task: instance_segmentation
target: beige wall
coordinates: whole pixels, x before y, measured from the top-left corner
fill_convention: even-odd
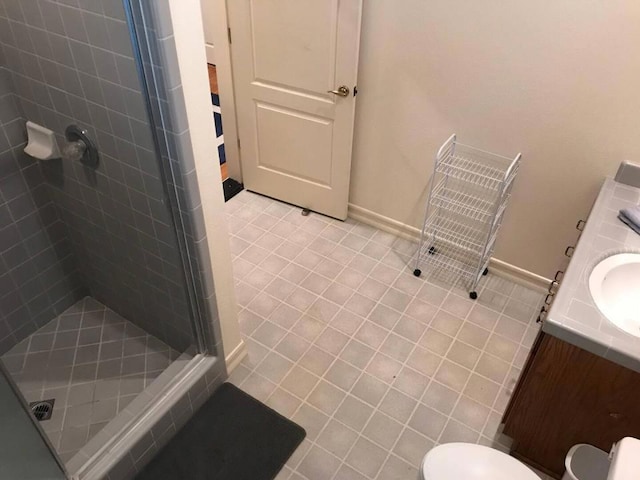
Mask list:
[[[564,0],[560,1],[502,0],[413,0],[391,1],[374,0],[365,3],[362,38],[358,105],[350,203],[402,222],[418,226],[422,216],[427,182],[438,146],[454,131],[461,141],[507,155],[523,152],[523,165],[495,254],[499,259],[549,278],[561,264],[564,248],[576,239],[575,222],[587,215],[604,176],[614,174],[621,159],[640,161],[640,0]]]

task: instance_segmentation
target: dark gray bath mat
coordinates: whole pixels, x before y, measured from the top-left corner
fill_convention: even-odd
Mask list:
[[[140,480],[272,480],[307,434],[303,428],[292,422],[231,384],[225,383],[215,393],[135,479]]]

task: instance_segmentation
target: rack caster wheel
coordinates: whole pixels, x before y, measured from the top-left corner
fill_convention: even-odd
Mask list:
[[[432,246],[428,249],[428,253],[431,255],[433,255],[437,253],[437,249],[433,246]]]
[[[415,269],[413,272],[414,276],[419,277],[420,277],[421,273],[421,270],[419,269]]]
[[[472,300],[476,300],[478,297],[478,296],[477,292],[473,291],[475,292],[471,292],[470,291],[469,296]]]
[[[489,272],[488,266],[487,268],[485,268],[482,274],[484,276],[486,276]]]

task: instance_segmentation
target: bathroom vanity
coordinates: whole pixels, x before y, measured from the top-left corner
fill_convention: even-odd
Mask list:
[[[505,434],[513,439],[512,455],[559,479],[564,471],[564,459],[569,449],[577,443],[589,443],[608,452],[613,443],[626,436],[640,437],[640,329],[637,336],[618,328],[599,309],[590,291],[589,281],[594,268],[608,258],[621,253],[640,253],[640,237],[616,218],[619,209],[640,203],[640,189],[620,184],[608,177],[603,185],[542,328],[503,418]]]

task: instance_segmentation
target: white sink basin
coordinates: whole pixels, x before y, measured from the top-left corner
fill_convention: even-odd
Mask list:
[[[622,330],[636,337],[640,337],[640,254],[634,253],[625,253],[611,256],[596,265],[589,278],[589,288],[597,306],[609,321]]]

